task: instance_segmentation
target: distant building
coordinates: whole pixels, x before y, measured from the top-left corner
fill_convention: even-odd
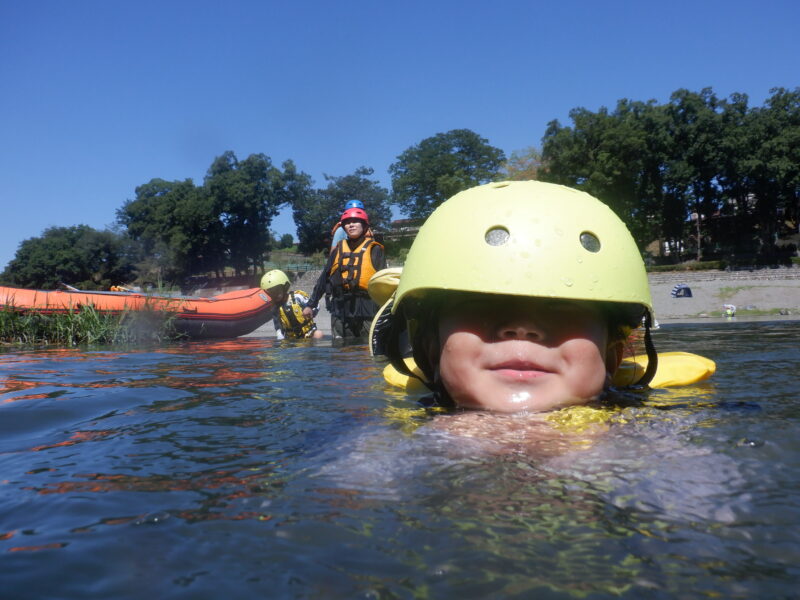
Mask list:
[[[416,219],[400,219],[392,221],[384,235],[387,240],[397,240],[411,237],[415,237],[420,228],[426,219],[418,218]]]

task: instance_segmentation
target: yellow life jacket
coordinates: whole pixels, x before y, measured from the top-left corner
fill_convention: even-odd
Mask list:
[[[347,240],[340,241],[335,250],[336,255],[333,259],[330,274],[333,280],[337,274],[341,279],[343,289],[348,292],[360,291],[367,292],[370,278],[376,273],[376,269],[372,262],[371,253],[373,245],[382,246],[371,238],[365,237],[359,245],[351,251],[348,250]]]
[[[279,314],[281,325],[287,338],[304,338],[316,327],[313,318],[306,318],[303,314],[303,307],[296,299],[295,294],[299,294],[307,296],[304,292],[298,291],[289,293],[289,300],[279,307]]]

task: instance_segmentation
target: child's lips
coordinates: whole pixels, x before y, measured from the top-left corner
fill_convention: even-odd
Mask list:
[[[546,375],[550,372],[535,363],[524,361],[514,360],[504,362],[490,367],[491,371],[501,376],[520,381],[525,381],[534,379]]]

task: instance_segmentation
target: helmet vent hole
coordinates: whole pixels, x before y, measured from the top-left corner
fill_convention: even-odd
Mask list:
[[[600,241],[597,236],[592,233],[584,231],[584,232],[580,234],[580,242],[584,249],[588,251],[593,253],[597,253],[601,249],[601,245]]]
[[[507,228],[500,226],[495,226],[486,231],[485,238],[486,243],[491,246],[500,246],[506,244],[510,237],[510,234]]]

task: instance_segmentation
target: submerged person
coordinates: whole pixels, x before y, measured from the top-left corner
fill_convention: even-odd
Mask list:
[[[331,238],[330,249],[333,250],[338,244],[340,242],[347,239],[347,235],[342,224],[341,220],[336,223],[331,231]],[[359,200],[350,200],[345,204],[344,211],[346,211],[352,208],[358,208],[365,211],[364,203]],[[366,237],[374,237],[371,228],[367,227],[366,233]]]
[[[323,338],[323,333],[318,329],[314,320],[315,312],[308,316],[304,314],[304,310],[308,303],[308,295],[300,290],[290,291],[290,282],[286,274],[280,270],[272,270],[264,274],[261,280],[261,288],[266,291],[277,307],[273,321],[278,340],[286,338],[292,339],[315,338]]]
[[[604,395],[622,359],[624,343],[633,329],[644,324],[648,364],[638,384],[648,384],[658,365],[649,332],[653,309],[647,276],[639,250],[623,222],[604,203],[585,193],[556,184],[528,181],[491,183],[461,192],[437,208],[420,230],[410,250],[392,302],[386,304],[375,321],[373,342],[399,372],[412,375],[408,358],[413,357],[417,371],[440,405],[505,412],[542,412],[588,403]]]
[[[339,242],[330,254],[326,265],[316,284],[304,313],[308,317],[312,316],[312,311],[317,309],[318,303],[324,294],[329,293],[332,330],[334,337],[364,337],[368,335],[371,322],[378,308],[368,294],[367,287],[369,280],[375,272],[385,267],[383,246],[367,235],[369,220],[367,213],[361,208],[354,207],[345,210],[340,219],[347,238]]]

